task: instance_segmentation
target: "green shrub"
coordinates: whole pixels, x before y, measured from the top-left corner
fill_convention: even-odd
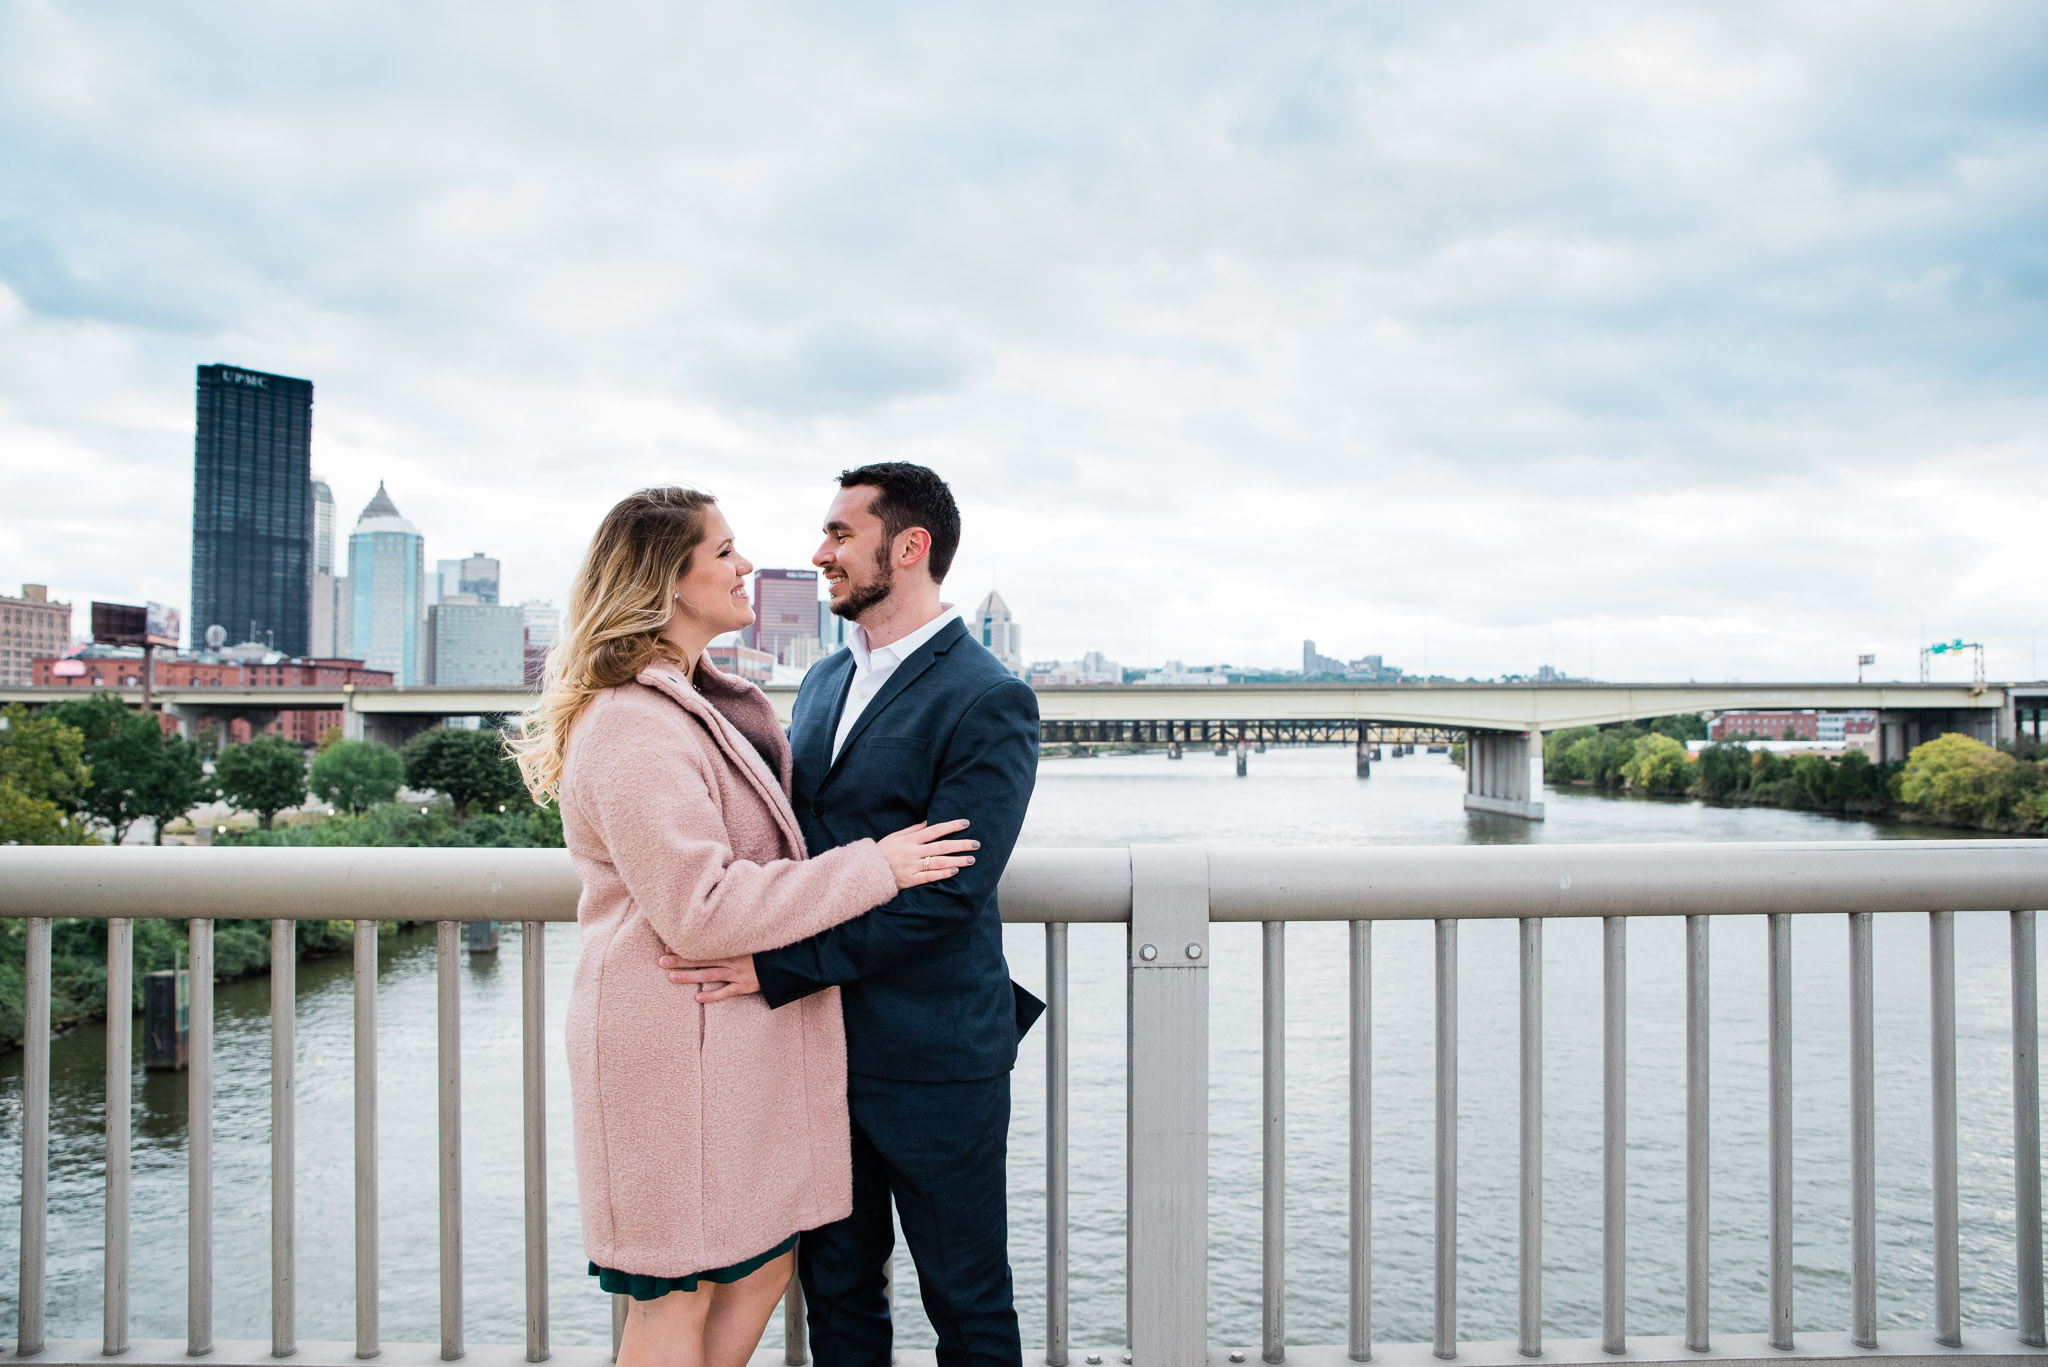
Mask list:
[[[1693,784],[1692,765],[1685,745],[1677,740],[1654,732],[1633,745],[1631,756],[1623,768],[1623,774],[1637,791],[1658,796],[1676,796],[1684,794]]]

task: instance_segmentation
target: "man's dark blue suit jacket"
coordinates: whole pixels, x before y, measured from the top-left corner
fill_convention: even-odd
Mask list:
[[[814,854],[866,837],[878,838],[919,821],[971,820],[966,836],[980,840],[976,863],[948,879],[902,891],[891,902],[806,940],[753,956],[761,991],[772,1008],[832,985],[841,988],[850,1068],[859,1074],[916,1081],[957,1081],[996,1076],[1013,1067],[1020,1036],[1042,1007],[1010,982],[1003,953],[995,887],[1017,840],[1035,782],[1039,731],[1037,699],[954,619],[901,663],[856,721],[836,763],[831,750],[853,671],[852,652],[843,649],[811,669],[800,690],[789,731],[793,755],[793,804],[809,850]]]

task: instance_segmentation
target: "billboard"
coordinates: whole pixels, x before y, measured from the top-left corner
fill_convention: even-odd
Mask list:
[[[179,644],[183,633],[180,609],[153,602],[146,604],[145,617],[145,643],[175,649]]]
[[[92,639],[97,643],[115,646],[138,646],[144,644],[147,627],[147,609],[143,606],[92,601],[90,609]]]

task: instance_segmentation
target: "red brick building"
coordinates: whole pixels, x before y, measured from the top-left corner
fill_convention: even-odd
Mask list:
[[[395,679],[390,671],[368,669],[361,660],[334,658],[239,661],[231,658],[162,656],[154,664],[154,687],[161,689],[223,688],[252,689],[390,685]],[[43,658],[33,661],[33,684],[40,686],[71,686],[89,688],[139,687],[144,664],[139,651],[65,658]],[[328,728],[342,725],[340,709],[306,710],[280,710],[263,731],[287,736],[304,745],[314,745]],[[242,744],[252,735],[247,721],[231,721],[226,738]],[[167,733],[176,730],[177,719],[166,713],[161,719]]]

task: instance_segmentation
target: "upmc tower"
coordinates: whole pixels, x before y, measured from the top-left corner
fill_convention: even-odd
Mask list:
[[[228,642],[265,641],[288,656],[305,656],[309,650],[314,515],[309,450],[314,386],[308,381],[220,365],[198,367],[190,627],[196,644],[213,624],[223,627]]]

